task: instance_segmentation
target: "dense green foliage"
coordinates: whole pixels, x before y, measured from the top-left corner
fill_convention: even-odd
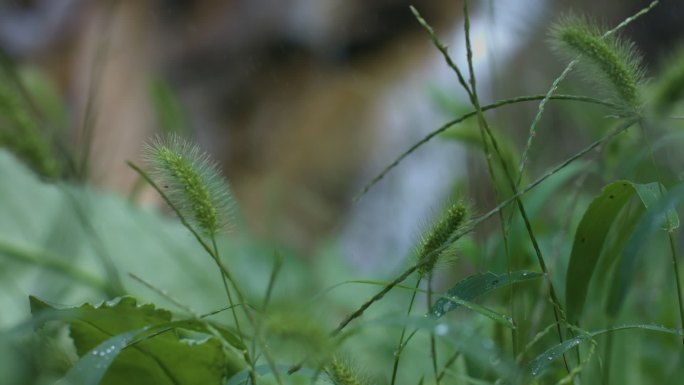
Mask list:
[[[681,174],[682,119],[669,115],[682,110],[682,61],[673,61],[662,81],[643,84],[643,70],[631,45],[617,36],[635,18],[645,16],[656,3],[608,32],[580,18],[565,18],[551,30],[556,48],[572,55],[570,64],[545,95],[524,96],[483,105],[479,100],[473,68],[467,4],[464,9],[467,49],[468,69],[459,68],[426,21],[413,9],[469,96],[470,110],[438,129],[405,152],[374,179],[359,198],[417,148],[444,132],[443,139],[464,143],[483,158],[496,201],[493,209],[470,204],[464,188],[419,240],[403,271],[388,271],[372,280],[359,280],[333,243],[321,248],[317,260],[304,262],[290,251],[251,236],[237,225],[230,191],[214,162],[178,133],[153,141],[145,150],[150,172],[131,162],[131,168],[158,193],[178,218],[170,218],[76,183],[88,165],[75,163],[88,157],[63,147],[63,141],[31,114],[26,98],[42,98],[30,87],[21,95],[13,91],[23,80],[11,65],[3,65],[0,81],[0,163],[3,180],[0,184],[0,358],[2,384],[229,384],[444,384],[463,383],[492,384],[569,383],[638,384],[665,383],[684,374],[684,316],[677,244],[680,232],[677,208],[684,198]],[[595,139],[562,162],[529,170],[526,163],[546,106],[549,102],[590,106],[578,119],[569,106],[567,120],[593,122],[584,135]],[[497,133],[486,111],[533,100],[540,104],[522,152],[510,136]],[[562,81],[576,65],[590,82],[591,97],[557,93]],[[153,93],[167,116],[177,116],[166,91]]]

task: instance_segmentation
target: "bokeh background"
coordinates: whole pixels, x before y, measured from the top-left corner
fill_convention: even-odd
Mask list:
[[[348,285],[332,290],[331,286],[350,279],[392,280],[405,266],[423,232],[449,202],[460,197],[469,202],[476,214],[488,211],[496,202],[479,143],[465,124],[415,151],[357,202],[353,198],[381,170],[428,133],[470,109],[465,92],[408,8],[413,4],[444,41],[458,66],[466,68],[461,1],[447,0],[97,0],[0,0],[0,108],[15,99],[34,103],[23,121],[52,144],[61,168],[0,152],[0,328],[0,358],[0,378],[16,378],[15,383],[54,383],[77,357],[61,359],[20,327],[30,316],[27,296],[70,305],[104,300],[126,293],[177,311],[166,299],[128,275],[133,272],[203,314],[226,305],[218,273],[209,258],[125,161],[143,164],[142,146],[156,135],[177,134],[196,142],[219,163],[240,207],[234,231],[219,238],[219,247],[250,298],[261,300],[278,251],[285,259],[272,302],[282,310],[311,305],[301,312],[325,332],[377,290],[376,286]],[[552,51],[548,41],[548,27],[566,13],[585,14],[610,28],[649,3],[644,1],[471,0],[471,30],[479,95],[484,104],[516,96],[545,93],[567,63]],[[562,283],[574,229],[586,205],[602,186],[622,177],[653,182],[653,168],[635,166],[645,156],[640,138],[633,133],[596,156],[572,165],[525,198],[554,281]],[[603,136],[612,124],[603,108],[550,101],[531,151],[526,182],[532,180],[588,143]],[[684,42],[684,3],[666,0],[622,31],[643,55],[648,77],[658,75],[664,63]],[[489,220],[461,242],[456,267],[440,270],[434,286],[439,291],[476,272],[507,270],[498,224]],[[672,286],[670,261],[658,261],[639,278],[638,293],[618,321],[657,319],[676,324],[675,308],[660,301]],[[684,367],[671,352],[682,347],[678,340],[627,336],[616,343],[614,351],[626,351],[623,362],[638,363],[646,379],[658,383]],[[488,118],[506,153],[521,154],[538,104],[533,101],[488,112]],[[521,328],[521,339],[531,340],[551,318],[543,287],[525,284],[518,316],[530,321]],[[365,331],[354,343],[360,359],[382,369],[391,365],[396,336],[383,330]],[[511,252],[519,269],[537,269],[522,223],[516,219],[511,224]],[[684,178],[681,157],[673,139],[655,155],[668,171],[668,184]],[[367,317],[405,314],[408,292],[391,292]],[[505,342],[505,332],[474,314],[458,314],[463,323]],[[593,86],[574,73],[560,88],[560,92],[595,96]],[[605,327],[599,299],[593,302],[586,328]],[[0,112],[0,134],[10,133],[6,110]],[[425,351],[406,351],[408,363],[412,357],[425,358]],[[20,338],[20,353],[3,339]],[[632,375],[616,369],[615,384]]]
[[[128,194],[136,184],[136,176],[125,164],[125,160],[139,160],[142,144],[158,132],[172,130],[194,138],[220,163],[230,181],[250,230],[310,256],[322,239],[342,236],[351,257],[363,264],[368,255],[404,255],[417,230],[416,218],[427,221],[452,192],[453,184],[461,181],[469,195],[485,204],[492,202],[480,159],[469,157],[461,145],[436,140],[408,159],[356,205],[351,198],[373,176],[413,142],[448,119],[468,100],[408,8],[412,3],[436,29],[460,64],[464,61],[460,4],[451,1],[357,0],[142,1],[6,0],[0,2],[0,48],[15,64],[46,79],[65,105],[64,120],[70,143],[84,146],[83,128],[88,118],[94,122],[89,179],[101,189]],[[561,14],[574,11],[588,14],[606,25],[613,25],[648,3],[644,1],[568,1],[522,0],[513,2],[479,1],[473,3],[473,37],[480,92],[486,102],[516,95],[543,92],[564,63],[552,54],[546,41],[548,25]],[[665,1],[650,14],[626,30],[624,34],[635,40],[651,69],[657,67],[661,58],[681,40],[684,9],[679,1]],[[544,145],[535,148],[532,168],[545,156],[565,155],[562,147],[576,140],[576,130],[566,130],[566,122],[554,120],[552,110],[544,123]],[[493,114],[500,128],[515,141],[521,141],[536,106],[531,104]]]

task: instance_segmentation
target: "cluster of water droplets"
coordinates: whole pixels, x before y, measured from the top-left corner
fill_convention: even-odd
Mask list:
[[[93,349],[91,353],[92,355],[97,356],[104,357],[116,351],[117,347],[113,345],[108,347],[105,349],[101,350]],[[122,344],[122,348],[124,345],[126,344]]]

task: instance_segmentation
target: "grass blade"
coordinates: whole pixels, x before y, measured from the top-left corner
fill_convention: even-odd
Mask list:
[[[647,209],[657,201],[659,196],[659,187],[657,183],[639,184],[624,180],[620,180],[605,186],[600,195],[594,198],[584,214],[576,232],[574,240],[566,276],[566,310],[569,322],[576,323],[579,319],[583,309],[592,276],[601,257],[608,233],[623,207],[635,196],[639,198],[643,207]],[[679,222],[675,213],[671,211],[667,214],[672,224]]]
[[[430,315],[435,318],[441,317],[447,313],[456,309],[467,302],[471,301],[480,296],[498,288],[511,284],[538,278],[543,275],[539,273],[524,271],[517,271],[510,274],[505,273],[500,275],[491,272],[475,274],[459,282],[453,287],[445,293],[445,297],[438,299],[434,304]],[[472,308],[472,303],[468,307],[478,312],[478,310]]]
[[[615,316],[619,312],[625,299],[632,280],[636,272],[636,258],[641,248],[647,241],[650,235],[659,228],[666,227],[666,230],[671,231],[678,227],[679,223],[674,207],[684,201],[684,183],[680,183],[674,187],[671,191],[649,209],[649,210],[638,223],[635,230],[627,244],[624,251],[619,265],[613,277],[608,301],[606,304],[606,311],[608,315]]]
[[[56,385],[96,385],[100,384],[106,372],[122,350],[132,342],[136,337],[148,328],[142,328],[123,333],[108,339],[98,345],[82,357],[69,371]]]
[[[684,335],[683,331],[650,324],[627,324],[583,334],[568,340],[549,349],[535,358],[528,364],[527,371],[533,377],[540,376],[552,364],[554,360],[561,356],[569,350],[577,346],[586,341],[593,341],[595,337],[604,334],[624,330],[642,330],[658,332],[680,336]]]

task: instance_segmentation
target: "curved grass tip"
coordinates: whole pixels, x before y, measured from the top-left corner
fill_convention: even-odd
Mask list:
[[[433,226],[430,232],[425,235],[420,244],[418,254],[418,263],[422,263],[417,272],[423,277],[433,271],[439,261],[443,261],[447,257],[452,254],[452,248],[448,243],[453,234],[463,228],[469,217],[469,207],[462,201],[458,201],[452,205]]]
[[[610,33],[602,31],[596,24],[586,19],[575,16],[565,16],[551,30],[552,43],[557,51],[571,57],[581,55],[580,66],[589,81],[603,84],[610,98],[631,112],[639,111],[640,106],[639,87],[644,77],[644,72],[641,62],[641,58],[637,53],[632,43],[623,40]]]
[[[158,137],[145,146],[144,159],[152,168],[151,176],[168,197],[170,201],[191,224],[197,226],[205,235],[213,236],[222,231],[226,230],[232,222],[235,204],[227,182],[222,178],[218,165],[204,152],[196,145],[190,143],[176,135],[172,135],[164,138]]]

